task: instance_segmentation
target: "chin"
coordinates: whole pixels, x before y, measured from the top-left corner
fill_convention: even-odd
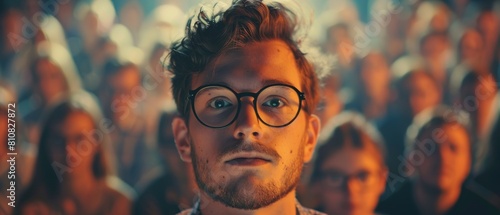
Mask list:
[[[426,183],[427,186],[432,189],[436,191],[445,191],[450,189],[453,185],[452,181],[449,180],[444,178],[434,178],[434,179],[427,182]]]

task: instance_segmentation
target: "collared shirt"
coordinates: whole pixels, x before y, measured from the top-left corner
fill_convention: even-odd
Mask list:
[[[303,207],[296,199],[296,209],[297,215],[325,215],[327,214],[323,213],[307,208]],[[200,202],[198,199],[195,204],[193,208],[185,210],[177,214],[178,215],[202,215],[201,212],[200,206]]]

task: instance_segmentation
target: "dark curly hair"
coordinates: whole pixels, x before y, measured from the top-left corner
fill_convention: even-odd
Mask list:
[[[318,100],[318,80],[312,64],[306,59],[305,54],[299,48],[300,41],[295,41],[294,36],[299,30],[297,15],[280,3],[265,4],[260,1],[242,0],[234,0],[227,10],[208,15],[204,8],[200,9],[197,15],[192,16],[188,21],[184,38],[172,44],[167,69],[173,73],[172,84],[174,98],[180,115],[185,119],[189,117],[188,93],[191,88],[192,75],[203,71],[208,64],[227,50],[240,48],[249,43],[277,39],[285,42],[289,47],[294,55],[298,67],[301,72],[302,88],[306,96],[304,111],[310,114],[314,111]],[[213,8],[215,12],[218,5],[215,4]]]

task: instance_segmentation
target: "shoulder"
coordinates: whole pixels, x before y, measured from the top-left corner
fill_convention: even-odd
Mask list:
[[[296,202],[297,214],[302,215],[326,215],[326,214],[315,210],[304,207],[297,201]]]
[[[456,204],[456,209],[459,211],[466,211],[477,212],[481,214],[500,214],[500,210],[497,205],[495,205],[496,202],[489,200],[483,196],[475,190],[472,190],[468,188],[463,188],[461,195],[458,200]]]
[[[104,187],[103,191],[107,197],[107,207],[106,211],[108,211],[107,214],[114,215],[126,215],[130,214],[132,207],[132,202],[135,197],[135,193],[132,188],[119,179],[113,176],[108,176],[104,181]]]
[[[141,189],[140,190],[137,197],[134,201],[133,206],[134,214],[178,214],[181,210],[179,205],[175,198],[170,197],[173,192],[173,188],[167,186],[171,181],[168,177],[162,176],[153,181],[146,186]],[[150,211],[156,211],[154,213]]]
[[[106,189],[105,189],[111,197],[122,199],[127,199],[128,201],[132,201],[136,196],[136,195],[135,191],[131,187],[121,180],[115,176],[108,176],[104,181],[104,185]]]
[[[405,182],[402,186],[393,193],[389,195],[386,199],[380,201],[376,209],[376,211],[382,214],[386,213],[391,214],[398,214],[402,213],[407,214],[412,213],[416,211],[416,206],[413,200],[413,196],[412,185],[410,182]]]

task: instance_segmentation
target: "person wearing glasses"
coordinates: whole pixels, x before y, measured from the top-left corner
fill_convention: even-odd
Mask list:
[[[220,5],[204,8],[188,22],[186,36],[181,40],[172,44],[168,68],[173,72],[173,93],[180,116],[173,120],[172,125],[176,146],[182,160],[192,164],[199,189],[199,199],[192,208],[184,211],[179,214],[307,214],[323,214],[303,207],[296,199],[295,190],[300,178],[302,166],[312,158],[320,126],[319,118],[313,114],[318,100],[318,81],[312,65],[301,50],[294,36],[298,16],[282,4],[275,3],[265,4],[260,1],[236,0],[225,10],[211,14],[205,9],[210,8],[218,9]]]
[[[381,194],[384,192],[388,171],[387,167],[384,161],[385,146],[382,140],[381,136],[373,125],[369,124],[363,116],[354,112],[346,111],[333,119],[320,134],[319,146],[313,167],[310,185],[317,199],[319,210],[332,215],[373,215]]]

